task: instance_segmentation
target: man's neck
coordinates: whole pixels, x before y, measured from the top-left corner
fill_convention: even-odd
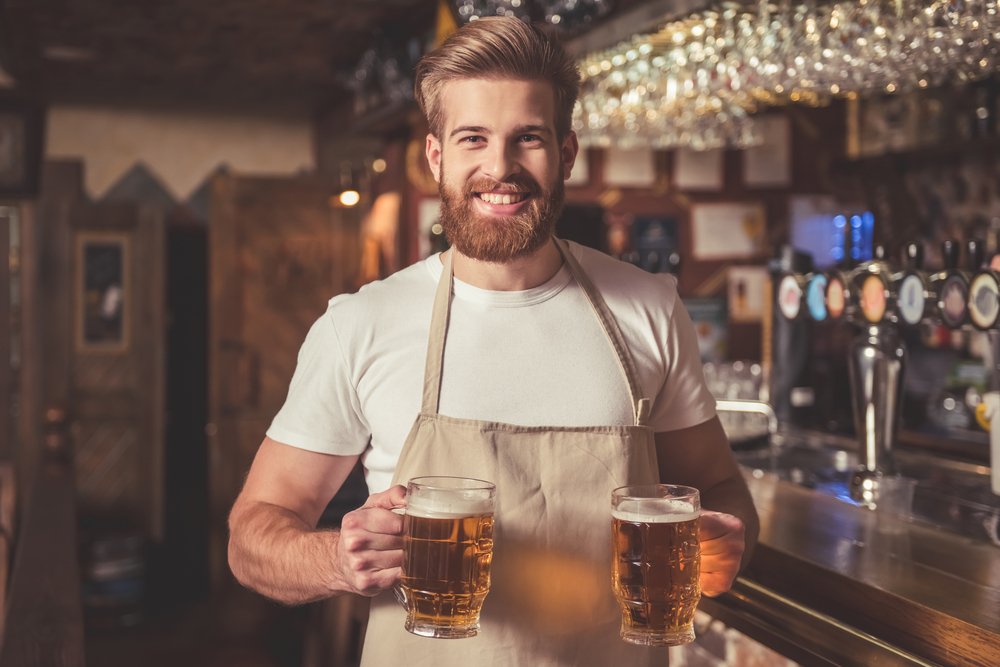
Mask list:
[[[463,255],[454,248],[447,251],[452,253],[454,274],[456,279],[479,288],[496,291],[514,291],[530,289],[545,283],[557,273],[562,264],[562,258],[552,239],[531,254],[503,263],[495,263],[476,260]]]

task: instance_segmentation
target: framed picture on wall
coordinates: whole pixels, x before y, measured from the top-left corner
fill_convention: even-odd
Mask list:
[[[759,257],[766,251],[765,242],[765,210],[763,204],[758,202],[697,203],[691,207],[692,245],[692,254],[695,259],[704,261]]]
[[[32,197],[37,194],[42,150],[42,122],[43,114],[40,108],[24,102],[9,100],[0,97],[0,198],[21,198]]]
[[[75,321],[77,349],[86,352],[123,352],[128,350],[131,312],[131,302],[129,274],[130,268],[130,240],[127,234],[110,232],[106,233],[88,233],[77,235],[75,256],[76,268],[75,286],[76,316]]]

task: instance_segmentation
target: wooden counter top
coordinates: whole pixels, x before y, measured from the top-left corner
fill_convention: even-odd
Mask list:
[[[1000,665],[1000,546],[955,535],[929,526],[861,508],[779,479],[769,472],[744,471],[762,521],[757,551],[733,592],[715,599],[706,599],[702,608],[759,639],[796,643],[791,626],[782,631],[781,624],[806,622],[800,633],[805,636],[790,656],[808,664],[882,664]],[[832,652],[825,662],[820,658],[825,651]]]

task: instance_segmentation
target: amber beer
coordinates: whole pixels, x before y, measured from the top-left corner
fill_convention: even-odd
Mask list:
[[[668,646],[686,643],[694,639],[693,618],[700,596],[700,551],[698,537],[700,503],[698,491],[690,487],[671,485],[648,485],[617,488],[612,494],[613,568],[612,586],[622,614],[621,639],[631,643],[654,646]]]
[[[403,529],[404,551],[400,589],[407,614],[405,629],[420,636],[451,638],[471,637],[478,633],[480,611],[490,587],[490,567],[492,558],[495,488],[493,484],[479,480],[451,477],[421,477],[409,481]]]

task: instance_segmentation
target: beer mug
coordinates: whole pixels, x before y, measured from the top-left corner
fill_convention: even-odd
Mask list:
[[[415,635],[443,638],[474,637],[478,633],[480,611],[490,587],[490,569],[492,561],[495,487],[492,483],[475,479],[437,476],[410,479],[407,488],[403,527],[403,565],[398,597],[407,611],[405,629]]]
[[[698,540],[700,505],[699,491],[691,487],[661,484],[621,487],[612,492],[612,571],[612,586],[622,614],[620,638],[630,643],[652,646],[669,646],[687,643],[694,639],[693,619],[700,596],[700,549]]]

